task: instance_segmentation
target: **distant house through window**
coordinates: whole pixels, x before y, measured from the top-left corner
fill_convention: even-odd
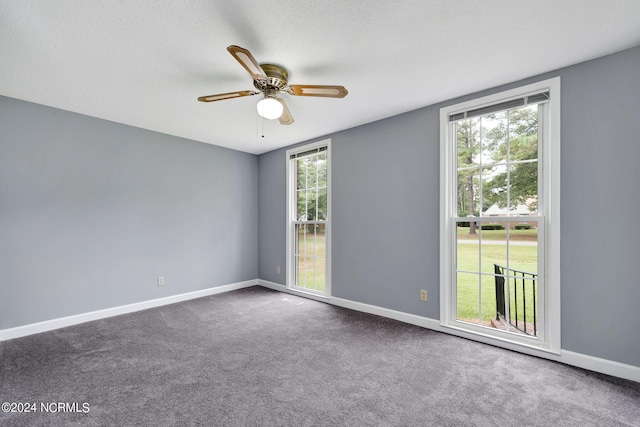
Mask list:
[[[559,214],[559,79],[553,79],[513,90],[441,109],[441,250],[441,323],[445,326],[559,352],[559,230],[557,218]]]

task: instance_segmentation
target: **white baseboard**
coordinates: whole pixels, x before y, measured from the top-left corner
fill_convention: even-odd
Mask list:
[[[258,279],[258,285],[261,286],[277,291],[289,293],[289,292],[288,288],[284,285],[269,281],[261,279]]]
[[[406,323],[430,329],[437,330],[441,329],[439,322],[434,319],[393,310],[341,298],[331,297],[329,301],[332,304],[337,306],[371,314],[400,321]]]
[[[640,367],[591,356],[566,350],[562,350],[561,357],[561,362],[574,366],[593,371],[609,375],[634,381],[640,382]]]
[[[281,292],[299,296],[310,299],[326,303],[330,302],[330,298],[320,295],[315,294],[308,292],[304,292],[288,288],[284,285],[279,284],[274,282],[267,281],[262,279],[258,279],[258,285],[274,290]]]
[[[324,297],[288,289],[286,286],[261,279],[252,280],[186,293],[95,311],[31,324],[8,329],[0,330],[0,341],[12,339],[87,322],[161,306],[258,285],[274,290],[332,304],[341,307],[392,319],[437,331],[485,343],[511,350],[563,363],[569,365],[629,380],[640,382],[640,367],[591,356],[562,349],[560,355],[550,353],[510,343],[496,341],[455,329],[443,327],[438,320],[336,297]]]
[[[195,291],[141,302],[94,311],[60,318],[35,323],[12,328],[0,330],[0,342],[11,339],[22,337],[91,321],[148,309],[193,299],[222,293],[257,285],[259,281],[256,279],[241,282]]]
[[[566,350],[562,350],[559,355],[535,348],[523,346],[509,342],[498,341],[490,337],[485,337],[454,329],[441,326],[439,320],[398,311],[345,299],[332,297],[322,301],[341,307],[392,319],[406,323],[449,334],[530,355],[605,374],[638,382],[640,382],[640,367],[621,363]],[[258,280],[258,285],[279,291],[291,293],[304,297],[308,296],[297,292],[289,290],[285,286],[262,280]]]
[[[547,351],[506,342],[498,341],[490,337],[484,337],[462,331],[441,326],[439,320],[424,317],[348,300],[337,298],[330,298],[329,302],[335,305],[396,320],[472,340],[530,355],[605,374],[638,382],[640,382],[640,367],[626,364],[562,349],[560,355],[553,354]]]

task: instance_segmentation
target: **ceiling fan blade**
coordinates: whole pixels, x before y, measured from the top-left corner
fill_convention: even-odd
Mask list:
[[[254,79],[266,79],[268,78],[262,68],[253,56],[248,50],[241,47],[234,45],[230,45],[227,49],[246,70],[251,74]]]
[[[288,125],[293,124],[294,120],[286,104],[283,99],[279,98],[275,98],[283,107],[283,112],[279,120],[282,125]]]
[[[253,91],[249,90],[239,91],[220,94],[211,95],[198,97],[198,101],[205,102],[210,102],[234,98],[259,94],[260,92]]]
[[[290,93],[294,95],[301,96],[314,96],[323,97],[342,98],[346,96],[349,92],[343,86],[321,85],[289,85]]]

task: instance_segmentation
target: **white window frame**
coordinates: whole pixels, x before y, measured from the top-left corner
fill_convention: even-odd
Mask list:
[[[482,341],[498,345],[503,344],[528,347],[560,355],[561,346],[560,285],[560,93],[560,76],[502,92],[441,108],[440,114],[440,323],[442,327],[458,330],[465,334],[482,337]],[[539,318],[542,330],[539,338],[534,339],[470,324],[456,320],[456,299],[454,286],[456,239],[457,155],[452,133],[453,127],[449,121],[450,115],[520,98],[548,90],[550,98],[545,108],[548,108],[547,120],[540,131],[544,133],[539,149],[543,153],[539,162],[539,185],[542,193],[538,205],[541,212],[542,234],[539,238],[539,245],[544,245],[540,254],[544,260],[543,276],[541,281],[544,285],[541,310]]]
[[[316,299],[328,299],[331,295],[331,210],[332,206],[331,195],[331,139],[327,139],[286,150],[286,189],[287,193],[286,200],[286,251],[287,255],[286,262],[286,287],[293,293],[298,293],[313,297]],[[291,156],[300,153],[316,149],[326,146],[327,166],[327,218],[325,224],[325,292],[316,291],[309,289],[305,289],[295,285],[295,237],[293,220],[295,222],[296,198],[296,183],[295,168],[291,167]]]

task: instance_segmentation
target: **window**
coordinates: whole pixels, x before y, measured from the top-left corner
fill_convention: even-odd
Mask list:
[[[560,80],[556,78],[441,109],[441,226],[440,233],[441,257],[441,324],[445,326],[488,337],[558,352],[560,348],[559,234],[560,122]]]
[[[319,295],[330,295],[330,190],[330,140],[301,147],[287,151],[287,183],[288,193],[287,204],[288,222],[287,251],[288,256],[287,271],[287,288]]]

